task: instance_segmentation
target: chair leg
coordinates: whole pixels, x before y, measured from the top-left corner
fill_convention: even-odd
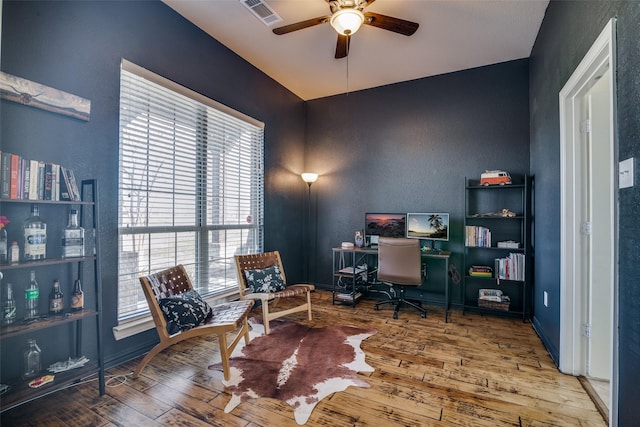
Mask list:
[[[264,300],[262,302],[263,322],[263,323],[265,330],[265,335],[268,335],[270,331],[269,326],[269,308],[268,301]]]
[[[133,375],[134,378],[138,376],[144,368],[149,362],[150,360],[163,350],[169,346],[166,344],[161,342],[154,347],[146,354],[142,360],[138,365]]]
[[[374,309],[378,310],[380,305],[387,304],[395,304],[393,316],[394,319],[398,319],[398,314],[400,310],[403,305],[407,305],[413,307],[418,310],[421,314],[421,318],[426,318],[427,313],[425,309],[420,305],[416,304],[411,301],[405,299],[405,290],[403,287],[399,287],[399,294],[398,298],[396,298],[378,302],[374,305]]]
[[[380,305],[391,304],[396,304],[401,300],[397,299],[391,299],[382,301],[376,303],[374,307],[375,310],[379,310],[378,309]]]
[[[244,320],[244,327],[245,331],[244,336],[245,344],[248,345],[249,345],[250,341],[249,328],[248,321],[248,317],[245,317]]]
[[[217,335],[219,344],[224,377],[225,381],[228,381],[230,377],[230,357],[229,350],[227,346],[227,341],[225,333],[221,333]]]
[[[311,301],[311,292],[309,291],[307,291],[306,296],[307,300],[308,316],[308,320],[310,321],[312,320]]]

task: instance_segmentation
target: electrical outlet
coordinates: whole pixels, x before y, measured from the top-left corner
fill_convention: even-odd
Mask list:
[[[545,307],[548,307],[548,295],[547,291],[543,291],[543,303]]]
[[[619,188],[628,188],[634,186],[634,158],[630,158],[619,162]]]

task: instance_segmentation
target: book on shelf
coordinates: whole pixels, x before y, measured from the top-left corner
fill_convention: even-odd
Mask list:
[[[16,154],[0,152],[0,197],[5,199],[24,200],[77,201],[81,200],[75,176],[72,170],[55,163],[26,159]]]
[[[72,200],[76,201],[80,201],[81,199],[76,180],[73,170],[66,168],[65,168],[69,181],[69,186],[70,194],[72,194]]]
[[[477,226],[467,225],[465,228],[465,245],[468,247],[491,247],[491,232],[489,228],[481,226]]]
[[[30,160],[26,159],[21,159],[21,165],[20,172],[22,176],[22,181],[21,186],[22,192],[20,196],[21,199],[30,199],[30,186],[31,176],[30,172],[31,164]]]
[[[495,258],[495,265],[494,269],[496,273],[496,278],[499,279],[519,281],[525,281],[525,256],[521,253],[511,253],[506,258]]]
[[[478,265],[472,265],[469,269],[469,275],[473,277],[489,277],[489,278],[493,277],[493,270],[490,266]]]
[[[45,163],[45,171],[44,194],[44,200],[53,200],[52,197],[52,188],[53,178],[52,165],[51,163],[47,163],[46,165]]]
[[[0,197],[5,198],[10,198],[10,190],[11,168],[11,154],[6,152],[2,152],[0,156]]]
[[[39,166],[39,162],[35,160],[30,160],[30,166],[29,175],[30,173],[29,191],[28,200],[38,200],[38,188]]]
[[[18,199],[18,190],[20,170],[19,165],[20,167],[20,156],[14,154],[10,154],[10,186],[9,199]]]
[[[44,200],[44,191],[45,169],[45,165],[43,161],[38,161],[38,167],[37,196],[37,200]]]

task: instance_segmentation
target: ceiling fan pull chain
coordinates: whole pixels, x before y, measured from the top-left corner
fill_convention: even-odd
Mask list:
[[[349,55],[348,57],[349,49],[349,43],[347,43],[347,54],[346,76],[347,84],[346,93],[348,97],[349,91]]]

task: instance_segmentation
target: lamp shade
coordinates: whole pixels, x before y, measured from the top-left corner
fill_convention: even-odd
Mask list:
[[[315,182],[317,180],[318,176],[318,174],[316,173],[302,173],[301,176],[304,182],[308,183],[306,184],[311,184]]]
[[[356,32],[364,22],[364,14],[359,10],[351,8],[343,8],[332,15],[330,23],[335,30],[341,35],[350,36]]]

